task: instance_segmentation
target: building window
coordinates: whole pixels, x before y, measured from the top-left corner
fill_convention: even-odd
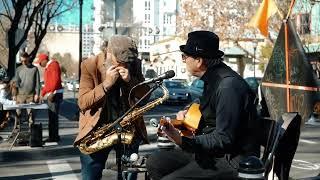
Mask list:
[[[147,23],[150,23],[150,14],[145,14],[145,21],[143,22]]]
[[[150,1],[145,1],[145,10],[150,10],[151,9],[150,6],[151,8]]]
[[[144,35],[147,36],[148,34],[148,29],[146,27],[144,30]]]
[[[296,21],[296,25],[298,33],[301,34],[310,34],[311,31],[310,30],[311,17],[310,14],[306,13],[308,14],[301,14],[297,15]]]

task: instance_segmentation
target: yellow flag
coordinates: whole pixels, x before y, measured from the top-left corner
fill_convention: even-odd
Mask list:
[[[274,1],[272,0],[263,0],[257,12],[251,19],[249,23],[249,26],[258,28],[260,30],[261,34],[267,37],[268,35],[268,21],[269,17],[276,13],[278,10],[278,9]]]

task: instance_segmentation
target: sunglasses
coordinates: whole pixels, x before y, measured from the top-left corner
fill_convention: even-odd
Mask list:
[[[184,62],[185,62],[188,57],[191,57],[183,53],[182,55],[181,53],[181,57]]]

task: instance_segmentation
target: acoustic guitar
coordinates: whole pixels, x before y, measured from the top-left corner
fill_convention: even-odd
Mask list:
[[[201,106],[197,103],[193,103],[188,109],[184,120],[171,119],[170,122],[174,127],[180,130],[182,136],[194,136],[198,128],[201,117],[201,113],[199,109],[199,106]],[[160,127],[163,126],[165,127],[169,125],[169,121],[164,118],[161,118],[159,123]]]

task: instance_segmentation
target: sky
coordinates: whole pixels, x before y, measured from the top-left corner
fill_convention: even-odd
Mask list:
[[[66,12],[59,17],[55,18],[57,19],[52,20],[53,23],[62,24],[60,25],[69,24],[75,24],[75,25],[79,24],[79,4],[77,4],[73,9],[67,12]],[[93,15],[93,11],[91,8],[91,7],[93,4],[93,0],[83,0],[83,16],[82,20],[83,24],[93,24],[93,20],[91,19]]]

